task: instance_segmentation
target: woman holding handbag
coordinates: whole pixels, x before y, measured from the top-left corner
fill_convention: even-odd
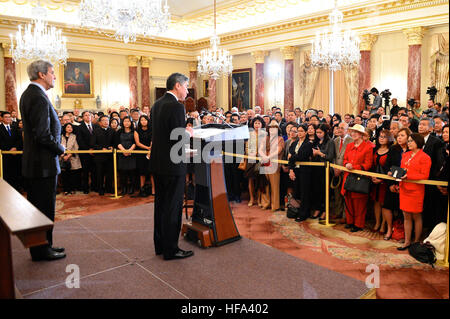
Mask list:
[[[364,227],[365,223],[365,217],[367,209],[368,193],[367,185],[362,185],[367,182],[369,182],[367,178],[361,178],[359,181],[363,187],[367,189],[367,193],[360,193],[353,191],[348,191],[349,186],[359,187],[360,185],[355,182],[350,185],[346,184],[346,182],[349,177],[349,173],[345,171],[343,179],[342,194],[345,198],[346,214],[347,223],[345,227],[351,229],[351,232],[361,231]],[[373,163],[373,145],[368,141],[364,141],[363,138],[365,131],[362,125],[357,124],[349,128],[349,129],[353,142],[348,145],[345,151],[343,165],[349,170],[357,169],[358,170],[369,171]]]
[[[393,233],[393,211],[399,211],[399,187],[398,182],[390,180],[386,180],[387,187],[382,208],[382,212],[383,218],[386,222],[387,228],[384,240],[390,240]],[[395,144],[391,146],[386,159],[386,166],[388,170],[388,175],[392,177],[392,173],[390,170],[396,167],[400,167],[402,157],[408,150],[407,141],[412,132],[407,128],[403,128],[398,131]]]
[[[425,185],[402,181],[400,184],[399,195],[400,193],[400,208],[403,212],[404,216],[405,242],[403,246],[396,248],[399,250],[405,250],[411,245],[412,225],[414,221],[415,242],[419,242],[422,231],[422,214],[425,191]],[[408,147],[410,151],[404,154],[401,163],[401,168],[406,169],[406,174],[402,176],[402,180],[408,179],[411,180],[426,180],[429,176],[431,165],[431,159],[422,149],[425,143],[423,136],[418,133],[413,133],[408,139]]]
[[[262,146],[266,148],[261,151],[263,168],[262,173],[265,173],[270,185],[270,204],[272,211],[277,211],[280,207],[280,165],[274,160],[281,160],[284,148],[284,141],[277,121],[273,118],[267,128],[267,135]]]
[[[73,191],[79,186],[80,176],[81,162],[78,154],[67,154],[65,153],[60,156],[62,174],[61,175],[64,194],[65,195],[73,194]],[[63,126],[62,133],[61,144],[69,151],[77,151],[79,148],[76,138],[76,136],[73,132],[73,125],[70,123],[68,123]]]
[[[260,116],[255,117],[251,123],[251,128],[254,129],[250,131],[249,138],[246,144],[246,155],[253,157],[260,157],[260,148],[259,146],[266,136],[265,127],[265,122]],[[262,178],[259,174],[259,169],[257,170],[258,163],[255,160],[249,159],[247,165],[246,169],[245,174],[248,179],[249,197],[250,195],[248,206],[251,207],[257,202],[261,208],[261,193],[258,189]]]
[[[289,177],[289,168],[288,164],[281,164],[280,179],[281,180],[280,187],[280,201],[280,205],[285,205],[288,203],[294,189],[292,180]],[[293,124],[291,128],[287,132],[288,138],[285,142],[285,147],[283,153],[282,160],[287,161],[289,154],[289,149],[292,143],[298,140],[298,128],[297,124]],[[285,206],[285,210],[287,207]]]
[[[313,154],[312,148],[313,144],[309,140],[307,135],[308,125],[303,124],[298,127],[298,140],[292,143],[289,150],[289,154],[288,158],[289,162],[289,176],[292,181],[294,181],[294,199],[301,201],[300,208],[296,221],[301,222],[307,219],[310,213],[311,181],[311,170],[309,166],[296,165],[296,162],[301,162],[310,161]]]
[[[335,157],[335,146],[333,140],[327,135],[330,128],[327,124],[320,124],[316,131],[316,135],[318,139],[318,143],[313,148],[313,155],[312,162],[322,162],[324,163],[333,161]],[[325,220],[325,167],[312,167],[314,179],[313,177],[312,191],[313,193],[312,200],[313,198],[312,209],[315,210],[313,218],[318,218],[320,213],[322,213],[319,220]]]
[[[386,166],[387,159],[390,147],[392,143],[392,136],[389,130],[383,129],[379,134],[376,145],[374,149],[373,164],[373,172],[380,174],[386,174],[388,170]],[[384,218],[381,222],[382,208],[386,192],[387,185],[385,180],[372,177],[372,182],[374,186],[371,191],[371,198],[374,202],[374,213],[376,222],[373,231],[378,233],[385,222]]]

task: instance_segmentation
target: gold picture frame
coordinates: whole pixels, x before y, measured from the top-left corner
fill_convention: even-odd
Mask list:
[[[93,60],[79,59],[68,59],[66,65],[63,66],[61,74],[61,79],[62,97],[85,98],[92,98],[95,96],[94,91],[93,62]]]

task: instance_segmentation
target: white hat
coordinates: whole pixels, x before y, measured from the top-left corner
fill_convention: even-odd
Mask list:
[[[363,126],[359,124],[357,124],[353,125],[354,126],[348,128],[348,130],[354,130],[363,134],[365,134],[365,130]]]

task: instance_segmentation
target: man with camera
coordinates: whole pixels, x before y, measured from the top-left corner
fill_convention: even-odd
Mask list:
[[[434,108],[434,101],[431,99],[429,99],[427,103],[428,108],[427,109],[423,111],[423,115],[424,114],[428,117],[432,118],[437,115],[438,115],[438,111]]]
[[[370,92],[374,97],[374,99],[370,109],[370,113],[373,114],[377,112],[378,108],[382,106],[382,100],[379,94],[379,92],[374,86],[370,91]]]

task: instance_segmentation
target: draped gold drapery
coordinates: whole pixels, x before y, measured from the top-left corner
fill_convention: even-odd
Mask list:
[[[358,113],[358,96],[359,98],[358,89],[358,78],[359,70],[358,66],[344,66],[342,69],[342,73],[344,74],[344,78],[346,85],[348,96],[350,103],[346,113],[357,115]]]
[[[304,62],[300,68],[300,90],[302,93],[302,104],[304,109],[310,108],[312,104],[319,77],[319,69],[311,64],[310,51],[306,51],[302,53]]]
[[[437,94],[435,98],[435,102],[439,102],[443,105],[449,100],[446,92],[446,88],[449,84],[449,33],[440,33],[432,36],[431,43],[431,48],[430,52],[431,60],[430,71],[431,77],[430,82],[431,86],[435,86],[437,90]]]
[[[329,113],[330,89],[330,72],[328,69],[324,69],[320,68],[319,71],[318,81],[315,90],[313,98],[310,107],[319,110],[323,110],[325,115]]]

